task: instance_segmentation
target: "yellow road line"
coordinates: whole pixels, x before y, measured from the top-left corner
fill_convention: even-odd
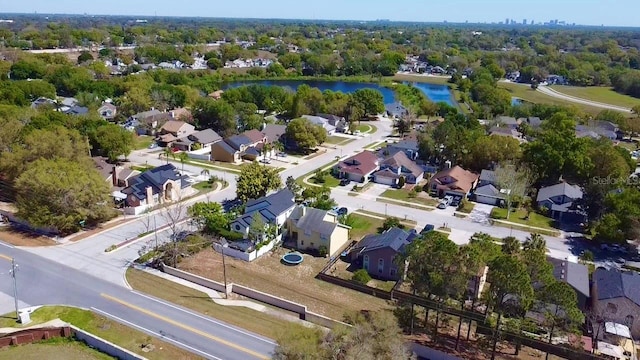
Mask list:
[[[178,327],[209,339],[235,349],[246,353],[259,359],[268,360],[271,359],[261,354],[228,341],[217,337],[197,329],[168,318],[132,304],[126,302],[119,299],[103,293],[101,296],[107,299],[140,312]]]
[[[3,254],[0,254],[0,258],[10,261],[14,260],[13,259],[13,258]]]

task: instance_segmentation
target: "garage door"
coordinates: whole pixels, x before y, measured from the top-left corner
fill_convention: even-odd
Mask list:
[[[490,205],[496,205],[498,199],[494,198],[495,197],[490,197],[482,195],[476,195],[476,202],[477,202]]]
[[[374,182],[381,184],[389,185],[392,186],[396,184],[396,179],[382,176],[376,176],[374,180]]]

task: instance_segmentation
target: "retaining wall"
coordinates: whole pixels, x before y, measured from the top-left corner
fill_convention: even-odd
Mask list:
[[[60,337],[69,337],[72,335],[72,331],[70,327],[54,327],[52,328],[36,328],[17,331],[0,337],[0,348],[12,345],[14,346],[23,344],[27,344],[48,339]]]
[[[232,291],[237,294],[256,300],[263,302],[276,307],[296,313],[299,315],[300,319],[305,320],[307,311],[306,310],[306,306],[302,305],[268,294],[246,287],[237,284],[233,284]]]
[[[147,360],[147,358],[143,357],[112,343],[85,331],[72,325],[70,326],[73,329],[75,338],[86,343],[88,345],[102,352],[121,360]]]
[[[162,264],[162,271],[173,276],[186,280],[205,287],[221,292],[225,292],[224,284],[222,284],[212,280],[204,278],[200,276],[183,271],[166,265]]]

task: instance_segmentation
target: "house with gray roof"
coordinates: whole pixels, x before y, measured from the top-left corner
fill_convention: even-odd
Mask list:
[[[636,272],[626,271],[623,272],[615,269],[608,270],[603,268],[597,268],[593,274],[593,284],[591,290],[593,312],[603,318],[607,321],[622,324],[628,324],[634,338],[640,338],[640,274]]]
[[[337,132],[344,132],[348,130],[349,124],[344,117],[336,116],[338,115],[327,114],[323,114],[321,113],[316,115],[325,119],[329,122],[329,124],[335,127]]]
[[[407,184],[417,184],[423,180],[424,173],[424,169],[412,160],[403,152],[399,151],[383,160],[380,164],[380,170],[374,173],[373,172],[374,182],[393,186],[398,184],[398,180],[402,177],[404,177]]]
[[[289,189],[285,188],[266,196],[256,199],[250,200],[246,203],[244,213],[236,218],[230,225],[231,230],[242,234],[246,236],[249,232],[249,229],[255,218],[259,217],[266,224],[271,224],[276,226],[278,239],[280,239],[283,232],[283,228],[287,220],[292,213],[296,205],[294,200],[295,196]]]
[[[507,116],[498,116],[494,119],[499,127],[504,127],[516,130],[519,124],[516,118]]]
[[[565,259],[558,259],[550,257],[547,257],[547,261],[553,265],[553,275],[557,281],[565,282],[573,288],[576,293],[578,302],[579,308],[584,310],[591,296],[590,291],[589,271],[587,266],[579,263],[571,262]]]
[[[396,261],[397,256],[402,253],[407,245],[417,237],[416,231],[408,231],[398,228],[391,228],[383,233],[367,235],[350,250],[349,256],[353,264],[366,270],[373,277],[385,280],[398,280],[402,271]]]
[[[583,198],[583,191],[579,186],[570,184],[565,182],[562,182],[555,185],[540,188],[536,200],[538,208],[544,208],[549,209],[551,217],[557,220],[567,222],[584,222],[586,219],[586,215],[583,209],[579,206],[578,201]]]
[[[494,206],[498,206],[506,200],[506,194],[502,192],[492,184],[488,183],[487,184],[479,186],[473,191],[472,197],[475,201],[479,203],[486,204]]]
[[[327,133],[328,136],[333,135],[336,131],[336,126],[330,124],[329,120],[319,116],[306,115],[302,115],[302,117],[312,123],[312,124],[321,126]]]
[[[419,155],[419,145],[417,140],[411,139],[404,139],[395,143],[387,144],[387,146],[380,151],[382,157],[392,156],[401,151],[405,153],[407,157],[413,160],[417,159]]]
[[[399,102],[393,102],[395,103],[387,104],[385,106],[385,113],[386,113],[388,117],[395,118],[402,118],[408,114],[408,109]]]
[[[222,137],[215,132],[214,130],[210,129],[205,129],[203,130],[197,131],[179,139],[171,145],[175,148],[184,151],[191,151],[195,148],[206,149],[210,149],[213,144],[217,142],[222,140]]]
[[[340,223],[339,217],[336,213],[329,211],[317,209],[300,205],[295,210],[290,217],[288,221],[287,230],[290,241],[295,243],[297,248],[302,251],[308,251],[324,253],[329,256],[333,256],[338,253],[348,244],[350,227]]]
[[[254,160],[261,154],[261,150],[267,140],[266,136],[258,130],[253,129],[240,134],[231,136],[221,141],[215,142],[211,147],[211,159],[216,161],[229,162],[240,162],[243,158],[249,160]]]
[[[478,186],[483,186],[489,184],[494,185],[494,187],[497,183],[495,171],[486,169],[483,169],[480,174]]]
[[[186,176],[181,175],[174,165],[170,164],[166,164],[146,171],[128,180],[129,186],[121,191],[127,196],[125,201],[126,206],[134,208],[141,207],[149,208],[162,203],[177,201],[190,189],[191,185],[187,180]]]

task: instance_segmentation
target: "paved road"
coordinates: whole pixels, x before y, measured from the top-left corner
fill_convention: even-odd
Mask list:
[[[84,272],[13,247],[0,246],[0,293],[12,295],[12,282],[8,270],[10,266],[9,258],[14,257],[20,268],[17,273],[19,296],[23,305],[60,304],[89,308],[97,312],[193,352],[209,359],[268,359],[275,346],[271,340],[177,306],[130,290]],[[4,306],[1,311],[11,311]]]
[[[631,109],[619,106],[598,102],[593,101],[586,99],[564,94],[558,91],[547,86],[539,86],[536,90],[547,95],[567,101],[581,104],[600,108],[614,110],[624,112],[631,112]]]

